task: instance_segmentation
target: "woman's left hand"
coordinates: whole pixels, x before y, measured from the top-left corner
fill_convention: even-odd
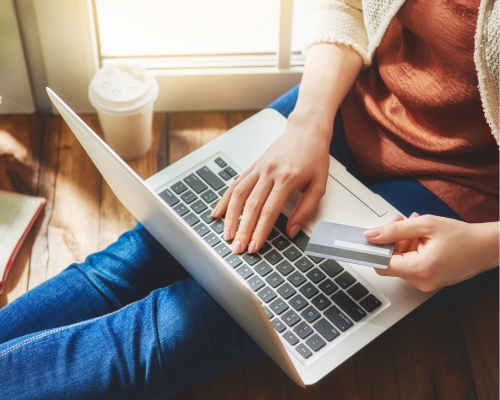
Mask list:
[[[424,292],[431,292],[445,286],[451,285],[470,278],[481,272],[498,266],[499,260],[499,222],[476,224],[471,224],[452,219],[428,215],[420,216],[415,213],[405,221],[402,216],[395,217],[394,221],[379,228],[366,231],[365,236],[370,242],[378,244],[387,244],[396,242],[394,253],[389,263],[388,269],[375,269],[379,275],[400,277]]]

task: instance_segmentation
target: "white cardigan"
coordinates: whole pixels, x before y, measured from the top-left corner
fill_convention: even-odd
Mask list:
[[[363,60],[365,67],[370,65],[374,54],[382,39],[390,23],[406,0],[320,0],[314,9],[312,21],[307,47],[320,43],[336,43],[346,45],[357,51]],[[500,60],[499,56],[500,40],[500,1],[490,0],[481,0],[476,28],[474,60],[478,76],[480,94],[484,112],[487,121],[498,144],[499,140],[499,78]]]

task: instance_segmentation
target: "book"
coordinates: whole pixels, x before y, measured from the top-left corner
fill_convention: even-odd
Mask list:
[[[45,198],[31,196],[0,190],[0,295],[2,294],[8,274],[14,262],[14,260],[30,230],[44,206],[46,202]]]

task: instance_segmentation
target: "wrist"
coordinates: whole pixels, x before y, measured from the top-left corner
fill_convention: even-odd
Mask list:
[[[287,125],[287,131],[293,134],[297,134],[304,138],[312,139],[316,141],[319,141],[328,146],[329,146],[333,133],[334,113],[332,117],[320,107],[316,107],[298,108],[296,107],[293,112],[289,115]]]
[[[471,224],[470,226],[473,232],[474,242],[477,246],[478,251],[477,253],[479,258],[478,263],[481,268],[481,272],[497,267],[499,264],[499,242],[500,238],[499,229],[499,222],[492,222],[490,223],[485,223]]]

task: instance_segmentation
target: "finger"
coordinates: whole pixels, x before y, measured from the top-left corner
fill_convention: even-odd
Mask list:
[[[249,168],[234,181],[226,191],[213,210],[211,214],[212,218],[221,218],[226,211],[230,201],[233,192],[236,186],[240,184],[253,170],[252,168]]]
[[[397,242],[394,251],[399,253],[403,253],[408,251],[411,241],[412,240],[404,240]],[[392,222],[399,221],[404,219],[401,215],[397,215],[393,220]],[[420,215],[415,212],[410,215],[409,219],[415,218],[416,217]]]
[[[286,230],[288,235],[292,238],[294,238],[307,220],[310,218],[324,194],[326,189],[326,184],[319,183],[312,184],[306,189],[292,213],[288,221]]]
[[[250,174],[238,184],[234,188],[227,207],[224,223],[224,240],[231,240],[235,235],[239,219],[245,202],[248,197],[249,196],[258,180],[258,174]]]
[[[423,217],[409,219],[401,221],[392,222],[378,228],[369,230],[364,232],[365,236],[371,243],[384,244],[394,243],[401,240],[425,237],[429,234],[430,230],[428,220]]]
[[[272,229],[279,215],[282,211],[290,195],[294,189],[290,184],[289,186],[283,185],[275,184],[271,192],[262,208],[256,228],[252,236],[252,240],[255,240],[257,249],[259,249],[264,243]]]
[[[383,276],[387,276],[398,277],[407,280],[410,278],[416,262],[418,262],[418,253],[414,252],[409,252],[405,253],[394,253],[389,262],[387,269],[377,269],[376,271],[379,275]]]
[[[241,248],[241,251],[246,248],[249,243],[258,221],[261,210],[273,187],[273,182],[267,179],[259,179],[245,203],[244,209],[240,224],[237,230],[233,244],[234,250]],[[251,241],[247,252],[252,253],[257,250],[255,241]]]

